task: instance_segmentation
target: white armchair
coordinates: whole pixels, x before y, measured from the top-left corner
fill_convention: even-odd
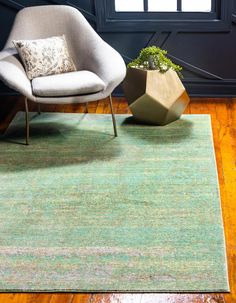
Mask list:
[[[40,6],[26,8],[20,11],[17,15],[8,39],[4,48],[0,53],[0,79],[8,86],[25,96],[26,128],[26,144],[29,144],[29,133],[28,100],[41,104],[46,103],[51,104],[86,103],[87,109],[87,102],[103,99],[109,96],[114,130],[115,136],[117,136],[115,117],[113,112],[111,95],[114,89],[121,83],[125,76],[126,72],[126,67],[121,55],[105,42],[101,38],[94,30],[79,11],[69,6],[59,5],[51,5],[47,6]],[[48,81],[43,77],[39,77],[34,83],[28,79],[26,73],[15,48],[12,42],[14,40],[35,39],[39,39],[63,35],[65,35],[70,52],[78,72],[73,75],[73,81],[69,81],[71,75],[65,74],[55,75],[53,85],[55,96],[48,88]],[[80,87],[84,85],[80,81],[83,71],[87,71],[98,76],[105,84],[102,90],[85,94],[80,92]],[[59,83],[64,83],[63,88]],[[68,87],[65,86],[68,82]],[[73,94],[76,90],[76,95]],[[58,92],[56,90],[58,85]]]

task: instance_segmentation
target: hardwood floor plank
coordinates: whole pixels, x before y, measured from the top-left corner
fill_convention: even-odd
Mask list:
[[[187,107],[184,112],[184,114],[190,114],[190,106],[187,106]]]
[[[231,144],[234,151],[235,157],[236,160],[236,98],[233,98],[230,102],[226,104],[227,107],[229,120],[230,128]]]
[[[91,303],[141,303],[142,294],[94,294],[92,297]]]
[[[50,303],[72,303],[74,296],[74,294],[69,294],[71,293],[66,294],[62,293],[64,294],[53,294],[51,297]]]
[[[39,293],[37,294],[33,294],[31,295],[33,296],[29,297],[29,301],[28,302],[26,301],[28,303],[50,303],[52,296],[52,294],[48,293]],[[30,296],[30,294],[26,294],[26,296]],[[20,300],[19,303],[22,303]]]
[[[1,293],[0,296],[0,302],[3,303],[11,303],[13,302],[14,294],[11,293],[7,294]],[[23,301],[22,299],[21,303],[25,303],[27,301]]]
[[[125,114],[129,113],[128,105],[125,99],[123,98],[121,98],[119,104],[117,111],[117,114]]]
[[[50,303],[50,302],[52,295],[53,294],[49,294],[39,293],[40,294],[32,293],[10,293],[8,294],[0,294],[0,303]]]
[[[141,303],[224,303],[224,300],[223,295],[215,294],[217,295],[205,294],[143,294],[142,298]]]
[[[105,101],[103,100],[99,100],[98,103],[96,110],[96,113],[99,114],[103,114],[104,112]]]
[[[113,105],[114,113],[116,114],[118,110],[119,104],[120,102],[118,98],[113,98]]]
[[[40,104],[41,111],[42,113],[45,112],[54,112],[58,111],[56,109],[56,105],[54,104]]]
[[[103,113],[106,114],[110,114],[111,113],[110,108],[109,98],[106,98],[105,102],[104,103]]]
[[[97,101],[95,102],[89,102],[89,113],[93,113],[92,114],[96,113],[96,109],[97,109],[98,102]]]
[[[224,215],[225,229],[227,244],[227,253],[229,269],[229,275],[231,290],[231,294],[226,294],[225,297],[227,303],[236,302],[236,169],[235,165],[236,161],[235,152],[235,146],[232,141],[235,128],[235,120],[231,118],[235,116],[235,112],[231,112],[235,110],[235,104],[232,103],[236,102],[232,100],[231,103],[232,107],[225,104],[225,107],[217,105],[216,110],[216,117],[219,127],[219,144],[221,152],[222,160],[222,166],[226,196],[226,200],[223,200],[222,206]]]
[[[92,295],[93,294],[85,294],[77,293],[79,294],[74,294],[73,299],[71,303],[91,303]]]

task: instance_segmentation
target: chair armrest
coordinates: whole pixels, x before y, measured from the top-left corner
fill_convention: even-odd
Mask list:
[[[3,49],[0,53],[0,60],[1,60],[13,55],[17,55],[17,52],[15,48],[5,48],[7,49]]]
[[[28,98],[32,100],[32,92],[31,83],[26,74],[24,68],[19,60],[15,54],[16,52],[14,48],[10,48],[4,50],[0,52],[0,80],[2,80],[4,84],[11,88],[11,89],[15,90]]]

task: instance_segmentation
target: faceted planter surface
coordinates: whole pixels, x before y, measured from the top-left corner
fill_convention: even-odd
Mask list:
[[[176,72],[170,69],[165,73],[161,73],[156,70],[145,70],[134,68],[127,68],[127,74],[122,86],[131,111],[134,117],[138,120],[145,123],[157,125],[165,125],[178,119],[183,113],[189,102],[189,97],[183,85]]]

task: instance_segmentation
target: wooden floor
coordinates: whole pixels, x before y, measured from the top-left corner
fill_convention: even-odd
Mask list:
[[[192,99],[189,107],[187,108],[186,113],[191,114],[210,114],[212,119],[212,123],[217,164],[219,176],[226,240],[231,294],[74,294],[70,293],[62,294],[31,294],[0,294],[0,303],[62,303],[201,303],[219,303],[223,302],[230,303],[236,303],[236,165],[236,99]],[[0,132],[5,129],[17,111],[23,109],[23,100],[18,97],[0,97]],[[66,106],[42,106],[42,111],[80,112],[84,110],[84,105],[70,105]],[[89,103],[89,113],[109,113],[109,109],[108,100]],[[114,99],[114,108],[116,113],[128,113],[127,105],[124,99]],[[31,105],[31,110],[35,109],[35,105]]]

